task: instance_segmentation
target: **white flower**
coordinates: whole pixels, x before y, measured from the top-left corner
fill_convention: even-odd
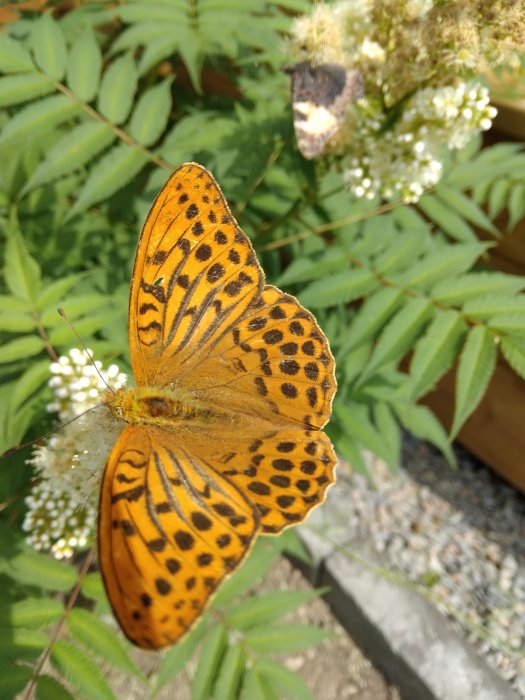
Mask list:
[[[386,53],[383,47],[381,47],[378,43],[367,38],[365,38],[360,47],[358,53],[366,59],[373,61],[377,63],[384,63],[386,57]]]
[[[57,558],[70,557],[76,549],[85,547],[93,532],[96,518],[101,477],[111,449],[124,424],[112,416],[107,407],[99,402],[108,385],[112,390],[122,387],[127,378],[116,365],[111,365],[107,372],[103,370],[101,362],[96,363],[102,377],[97,373],[85,351],[72,349],[68,355],[51,364],[50,370],[53,375],[49,382],[56,399],[47,406],[48,411],[58,412],[62,421],[79,417],[52,435],[45,444],[34,448],[32,456],[28,461],[35,469],[39,479],[26,499],[27,512],[22,528],[28,533],[27,539],[38,551],[49,551]]]

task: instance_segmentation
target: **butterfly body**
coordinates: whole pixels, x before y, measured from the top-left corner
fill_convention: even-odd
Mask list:
[[[179,389],[168,387],[136,387],[128,390],[118,390],[115,394],[108,396],[106,400],[113,415],[129,423],[133,423],[170,428],[176,428],[178,423],[189,422],[195,426],[204,425],[226,418],[224,412],[215,411],[204,403],[195,399]]]
[[[311,314],[293,297],[267,284],[248,237],[237,225],[212,174],[197,164],[187,163],[176,170],[155,200],[140,236],[132,278],[129,313],[129,341],[136,387],[104,397],[111,413],[127,422],[106,464],[101,490],[98,533],[100,566],[109,600],[123,631],[136,645],[153,650],[176,642],[197,621],[219,586],[245,559],[258,534],[276,534],[305,518],[309,511],[324,500],[327,488],[333,483],[336,457],[329,439],[322,430],[329,417],[335,389],[334,361],[325,337]]]

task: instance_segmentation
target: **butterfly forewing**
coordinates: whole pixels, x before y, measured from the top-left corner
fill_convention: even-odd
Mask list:
[[[258,511],[233,482],[218,473],[208,469],[176,440],[175,434],[138,425],[126,428],[115,445],[105,472],[101,493],[99,535],[99,558],[107,592],[115,614],[127,636],[137,645],[146,648],[157,648],[171,644],[187,631],[201,614],[212,594],[224,578],[236,568],[248,552],[259,526]]]
[[[239,229],[215,180],[205,169],[196,164],[186,164],[176,170],[157,198],[146,220],[136,255],[130,298],[129,334],[132,363],[137,384],[164,384],[172,382],[181,374],[181,362],[197,353],[206,354],[208,345],[236,321],[259,295],[263,284],[263,275],[248,237]]]

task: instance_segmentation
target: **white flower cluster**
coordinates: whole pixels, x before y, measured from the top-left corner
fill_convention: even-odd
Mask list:
[[[47,407],[48,411],[57,413],[62,421],[78,417],[74,422],[59,430],[44,445],[36,447],[29,462],[34,466],[39,479],[26,499],[27,511],[22,528],[28,533],[27,541],[39,550],[49,551],[57,558],[70,557],[75,550],[85,547],[95,525],[101,476],[110,450],[122,428],[122,422],[112,417],[107,408],[99,403],[105,388],[118,389],[125,384],[127,378],[115,364],[104,370],[100,362],[96,362],[100,377],[84,350],[72,349],[67,356],[61,357],[49,367],[53,377],[48,381],[54,392],[54,400]]]
[[[391,130],[384,130],[382,117],[370,118],[361,124],[356,136],[355,151],[358,143],[360,153],[349,154],[344,161],[343,176],[347,185],[356,197],[365,197],[371,199],[379,195],[384,198],[400,197],[404,202],[415,202],[423,195],[424,191],[438,183],[441,177],[443,148],[463,148],[477,131],[489,129],[496,112],[495,108],[489,105],[488,89],[479,84],[468,86],[461,82],[457,87],[448,86],[421,90],[411,99],[401,118]]]
[[[415,202],[441,179],[446,148],[455,149],[465,146],[478,131],[489,129],[496,114],[495,108],[490,106],[488,91],[480,83],[470,83],[458,73],[447,73],[445,78],[450,84],[429,87],[429,70],[438,75],[437,67],[424,62],[420,77],[414,66],[421,57],[428,57],[433,47],[420,45],[417,31],[431,21],[435,0],[402,0],[391,5],[397,21],[387,22],[390,3],[367,0],[342,0],[331,5],[321,3],[315,6],[311,13],[294,21],[289,49],[296,60],[306,60],[316,65],[334,62],[347,68],[359,70],[365,83],[365,96],[349,109],[348,117],[326,147],[326,155],[336,157],[346,185],[356,197],[373,199],[377,196],[387,199],[400,198],[406,202]],[[398,59],[399,71],[392,70],[392,59]],[[399,32],[392,40],[391,29]],[[463,55],[461,63],[469,63]],[[454,55],[459,54],[454,44]]]
[[[89,502],[83,502],[79,500],[76,493],[70,489],[61,492],[54,489],[52,481],[45,480],[33,486],[31,494],[26,498],[26,504],[28,508],[23,524],[23,528],[28,534],[25,540],[39,551],[50,551],[53,556],[58,559],[71,557],[75,551],[85,548],[94,530],[96,522],[96,506]]]
[[[53,376],[49,381],[49,385],[54,391],[54,401],[47,406],[48,412],[58,412],[60,420],[65,420],[79,415],[96,404],[102,392],[109,386],[113,389],[121,388],[125,383],[128,377],[114,364],[110,365],[107,370],[102,370],[102,364],[99,360],[92,363],[90,358],[85,351],[74,348],[69,351],[69,356],[63,356],[50,365],[50,371]],[[92,352],[88,349],[90,356]]]

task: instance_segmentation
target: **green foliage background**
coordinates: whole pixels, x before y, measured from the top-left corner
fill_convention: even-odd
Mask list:
[[[395,468],[399,459],[401,427],[435,444],[454,462],[450,441],[482,398],[500,352],[519,375],[525,378],[525,279],[487,270],[483,258],[490,245],[475,238],[474,226],[498,238],[492,219],[507,207],[512,228],[525,214],[525,155],[518,144],[501,144],[481,150],[478,141],[450,157],[444,180],[415,206],[351,200],[334,168],[303,160],[295,147],[283,40],[294,14],[310,10],[307,0],[160,0],[116,5],[88,2],[54,19],[52,13],[25,13],[0,35],[0,215],[3,275],[0,299],[0,451],[43,433],[50,425],[45,410],[50,349],[60,354],[77,344],[55,309],[60,304],[96,357],[128,368],[127,304],[130,270],[139,228],[154,197],[172,170],[188,159],[205,164],[217,178],[240,224],[252,239],[270,281],[291,292],[316,314],[336,354],[339,387],[329,431],[339,453],[358,469],[365,469],[360,450],[369,448]],[[283,549],[299,547],[292,534],[261,542],[244,568],[222,588],[212,610],[185,642],[166,653],[156,677],[144,678],[111,626],[99,619],[109,612],[98,573],[90,572],[82,584],[83,606],[66,615],[66,638],[53,643],[50,657],[56,676],[40,675],[36,687],[37,698],[114,697],[110,685],[99,669],[99,659],[142,680],[149,698],[171,681],[198,647],[199,660],[193,683],[193,698],[310,698],[300,678],[270,659],[272,653],[295,650],[323,638],[320,630],[283,625],[279,619],[305,600],[299,593],[242,598]],[[53,561],[26,546],[19,530],[31,475],[23,451],[3,463],[0,475],[1,526],[0,697],[10,698],[31,680],[37,659],[47,647],[78,573],[71,564]],[[454,423],[448,436],[430,411],[416,402],[458,360]],[[408,372],[400,372],[399,361],[411,351]]]

